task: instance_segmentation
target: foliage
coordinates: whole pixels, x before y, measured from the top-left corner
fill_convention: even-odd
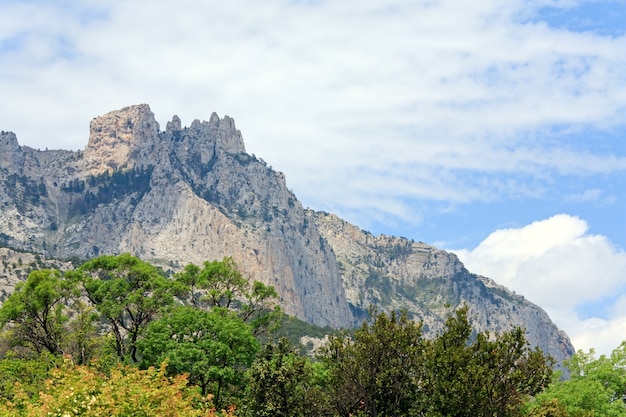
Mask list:
[[[138,345],[143,356],[143,364],[156,365],[167,361],[169,374],[188,374],[190,382],[199,386],[204,396],[210,387],[214,389],[216,405],[221,406],[222,392],[227,386],[241,384],[243,368],[251,364],[259,346],[250,329],[238,316],[228,310],[216,308],[209,312],[192,307],[176,307],[162,318],[151,323],[148,327],[144,336]]]
[[[472,342],[472,329],[467,316],[468,312],[467,307],[463,307],[447,319],[444,330],[436,339],[427,342],[423,365],[425,366],[425,378],[422,384],[424,399],[420,404],[422,413],[446,416],[513,416],[520,415],[522,405],[527,398],[537,393],[549,382],[551,374],[551,360],[545,357],[539,349],[530,349],[521,329],[517,328],[494,337],[486,333],[478,333]]]
[[[74,293],[74,287],[72,282],[63,279],[60,271],[47,269],[31,271],[26,281],[17,284],[15,290],[5,301],[0,309],[0,327],[4,327],[9,322],[12,326],[11,330],[13,342],[31,349],[38,353],[45,351],[55,354],[63,353],[63,344],[64,326],[69,319],[67,312],[66,303]]]
[[[163,276],[156,267],[129,254],[122,254],[117,256],[106,255],[95,258],[83,264],[79,269],[80,274],[76,277],[82,284],[85,294],[90,302],[108,323],[115,337],[116,351],[120,359],[138,362],[136,343],[140,334],[151,321],[158,317],[159,313],[174,303],[174,295],[181,291],[181,286]]]
[[[467,315],[468,310],[466,306],[448,318],[443,332],[433,340],[423,340],[420,326],[409,320],[405,313],[401,315],[381,313],[375,316],[374,324],[364,323],[351,338],[345,336],[331,337],[322,358],[330,373],[330,398],[338,415],[345,416],[361,413],[366,416],[389,415],[402,416],[417,415],[440,416],[516,416],[521,414],[521,407],[528,397],[538,393],[549,380],[551,373],[551,362],[538,350],[530,349],[520,328],[494,337],[485,333],[473,334]]]
[[[100,365],[105,367],[114,365],[118,360],[113,340],[110,334],[103,334],[100,328],[99,315],[95,309],[91,306],[87,305],[81,300],[76,300],[73,305],[72,317],[66,326],[66,333],[64,336],[64,352],[71,355],[74,361],[78,364],[87,364],[97,361]]]
[[[100,204],[107,203],[130,194],[135,194],[135,202],[150,190],[150,181],[154,166],[142,167],[120,170],[116,170],[112,172],[107,171],[96,176],[89,176],[87,180],[88,190],[83,194],[85,187],[85,181],[77,179],[73,179],[68,183],[63,184],[61,188],[64,192],[71,193],[79,193],[81,195],[75,199],[70,210],[73,213],[84,214],[95,209]]]
[[[69,360],[59,368],[52,370],[43,390],[39,396],[32,398],[17,385],[15,389],[16,394],[11,400],[0,406],[0,415],[7,416],[43,417],[54,416],[62,417],[71,416],[109,416],[113,417],[158,416],[215,416],[209,398],[202,398],[194,390],[187,387],[186,376],[167,377],[165,366],[143,370],[130,366],[117,366],[109,375],[99,372],[88,366],[76,366]]]
[[[336,412],[343,417],[361,412],[368,416],[385,415],[408,415],[420,390],[420,361],[424,343],[422,336],[421,325],[410,320],[405,312],[400,315],[392,312],[391,314],[379,313],[372,324],[365,322],[360,329],[356,330],[352,338],[343,335],[331,337],[329,343],[324,350],[322,359],[328,368],[330,381],[331,401]]]
[[[41,197],[46,197],[48,194],[43,178],[39,178],[39,182],[25,175],[20,175],[16,173],[9,173],[4,168],[1,170],[5,174],[2,182],[2,190],[7,193],[11,201],[15,202],[16,206],[20,212],[24,212],[30,204],[35,205],[40,203]]]
[[[279,322],[278,327],[274,333],[272,333],[272,337],[276,339],[285,338],[294,346],[298,346],[302,337],[307,336],[318,338],[323,338],[328,335],[339,335],[341,331],[328,326],[322,327],[306,322],[295,317],[283,313]]]
[[[19,358],[10,355],[0,360],[0,403],[14,399],[16,392],[14,387],[19,386],[19,392],[29,398],[37,396],[39,392],[43,390],[45,381],[48,377],[50,369],[56,367],[55,361],[57,358],[47,353],[43,353],[32,358]]]
[[[626,342],[623,342],[610,356],[602,355],[596,359],[593,350],[588,352],[578,351],[570,360],[565,362],[570,374],[570,379],[564,380],[556,378],[547,389],[536,397],[535,401],[528,404],[528,413],[533,416],[539,415],[550,404],[558,403],[571,416],[626,416]]]
[[[216,307],[233,309],[237,310],[240,316],[245,322],[250,324],[256,336],[268,330],[274,330],[281,316],[280,309],[275,302],[278,296],[274,288],[257,281],[251,282],[239,271],[235,262],[232,257],[226,257],[221,261],[205,261],[202,268],[194,264],[188,264],[181,273],[176,274],[175,279],[188,288],[187,294],[192,305],[201,308],[211,308]]]
[[[0,415],[17,416],[64,415],[166,415],[216,415],[211,405],[242,404],[240,415],[255,416],[511,416],[555,417],[624,416],[626,389],[626,342],[608,358],[578,352],[567,365],[573,378],[567,382],[555,378],[549,387],[552,362],[536,349],[531,349],[519,328],[497,335],[472,331],[466,306],[449,316],[441,333],[434,340],[423,339],[421,323],[414,323],[405,313],[370,313],[372,319],[350,333],[322,329],[331,336],[316,362],[302,355],[286,339],[268,343],[258,356],[260,334],[282,322],[285,333],[297,332],[311,335],[311,327],[285,317],[275,305],[277,294],[273,287],[250,281],[240,273],[231,257],[197,266],[190,264],[171,281],[156,267],[128,254],[97,257],[69,273],[46,269],[33,271],[0,308],[0,322],[6,329],[0,342],[0,411]],[[233,416],[233,409],[218,415]],[[175,306],[177,296],[182,303]]]
[[[276,345],[269,342],[246,374],[246,389],[244,415],[252,417],[288,417],[321,416],[327,410],[326,403],[321,389],[316,378],[315,368],[306,357],[300,356],[285,338],[281,338]]]
[[[584,413],[579,415],[572,414],[572,415],[569,414],[566,407],[560,403],[557,399],[554,398],[549,400],[543,401],[537,406],[533,408],[529,416],[534,417],[582,417],[591,416],[591,414]]]

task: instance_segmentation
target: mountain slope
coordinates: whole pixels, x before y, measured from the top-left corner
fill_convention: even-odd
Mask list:
[[[555,327],[545,311],[490,279],[469,272],[455,255],[423,243],[385,235],[375,236],[356,227],[331,214],[309,211],[308,214],[335,252],[342,276],[347,297],[356,318],[365,318],[371,306],[388,310],[406,309],[411,316],[424,322],[424,329],[427,334],[433,334],[441,329],[448,313],[464,304],[468,304],[475,329],[479,331],[501,332],[510,330],[512,326],[521,326],[527,330],[527,338],[532,345],[541,347],[560,362],[574,352],[567,335]]]
[[[242,137],[231,118],[212,114],[209,121],[196,121],[184,128],[176,115],[162,132],[147,105],[135,105],[91,120],[89,143],[84,151],[42,151],[20,146],[14,133],[0,132],[0,245],[40,253],[48,257],[85,259],[105,253],[129,252],[173,271],[187,263],[232,256],[247,275],[276,287],[286,312],[317,325],[349,328],[361,319],[370,304],[386,308],[407,308],[416,319],[423,319],[431,332],[437,330],[449,308],[468,302],[480,328],[499,332],[515,324],[530,329],[529,339],[560,360],[573,352],[567,336],[558,330],[542,310],[487,279],[469,273],[453,255],[424,244],[386,236],[373,236],[333,216],[304,209],[286,185],[284,176],[246,152]]]

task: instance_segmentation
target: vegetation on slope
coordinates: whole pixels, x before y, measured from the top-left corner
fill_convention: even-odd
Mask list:
[[[610,359],[580,352],[568,363],[573,378],[566,381],[552,375],[552,361],[540,351],[529,347],[521,328],[497,335],[473,332],[467,307],[450,313],[443,330],[433,339],[424,338],[421,323],[415,323],[403,312],[382,313],[373,311],[369,320],[352,332],[333,332],[314,359],[302,354],[298,346],[279,334],[304,332],[293,319],[286,318],[275,304],[277,295],[273,288],[244,278],[231,258],[189,266],[169,279],[157,268],[128,254],[96,257],[73,271],[34,269],[0,307],[0,416],[153,416],[471,416],[626,416],[624,405],[626,344],[621,346]]]

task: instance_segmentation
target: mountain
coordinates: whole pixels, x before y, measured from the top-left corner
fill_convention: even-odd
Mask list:
[[[232,256],[245,274],[275,287],[280,295],[280,303],[287,313],[317,325],[348,328],[363,320],[370,305],[385,309],[405,308],[415,319],[424,320],[426,332],[437,332],[449,311],[467,302],[478,330],[502,331],[518,325],[528,329],[528,340],[560,361],[574,352],[568,337],[554,325],[542,309],[487,278],[470,273],[454,255],[422,243],[396,237],[374,236],[332,215],[305,209],[286,185],[285,176],[246,151],[242,136],[231,118],[212,114],[208,121],[195,120],[186,128],[175,115],[162,132],[148,105],[141,104],[109,113],[91,120],[89,142],[84,151],[38,150],[19,145],[15,133],[0,131],[0,246],[58,259],[86,259],[102,254],[130,253],[175,272],[186,264]]]

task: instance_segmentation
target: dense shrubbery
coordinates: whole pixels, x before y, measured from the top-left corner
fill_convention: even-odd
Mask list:
[[[472,332],[467,307],[451,313],[442,332],[433,340],[423,338],[421,324],[410,321],[406,314],[371,312],[371,319],[352,332],[334,332],[314,360],[301,354],[298,346],[277,334],[298,330],[293,319],[286,319],[275,305],[277,295],[273,288],[244,278],[231,258],[189,266],[169,280],[159,269],[128,254],[98,257],[67,273],[54,270],[35,270],[0,307],[0,325],[4,331],[0,340],[0,415],[14,416],[212,416],[491,416],[626,416],[623,399],[626,392],[626,344],[608,358],[579,352],[569,363],[572,380],[551,379],[551,360],[528,346],[521,328],[499,335]],[[273,333],[281,322],[286,328]]]

